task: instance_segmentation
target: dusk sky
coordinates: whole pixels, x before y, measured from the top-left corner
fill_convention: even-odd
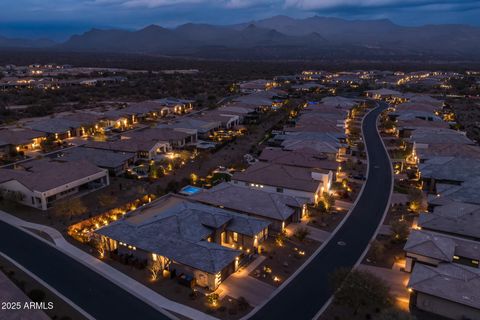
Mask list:
[[[380,19],[387,18],[400,25],[449,24],[467,24],[480,26],[480,0],[298,0],[18,0],[14,1],[9,0],[0,2],[0,35],[12,37],[48,37],[61,41],[73,33],[81,33],[94,27],[101,28],[114,28],[137,29],[153,23],[167,27],[173,27],[187,22],[221,24],[230,24],[265,18],[280,14],[301,18],[316,15],[338,17],[349,19]]]

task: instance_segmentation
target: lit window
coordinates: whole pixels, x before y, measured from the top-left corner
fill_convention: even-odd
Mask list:
[[[238,233],[234,232],[233,233],[233,239],[235,242],[238,241]]]
[[[157,261],[157,255],[154,253],[152,253],[152,259],[153,261]]]
[[[459,260],[460,259],[459,256],[454,255],[453,258],[455,260]]]
[[[478,265],[479,263],[479,261],[477,260],[472,260],[472,264]]]

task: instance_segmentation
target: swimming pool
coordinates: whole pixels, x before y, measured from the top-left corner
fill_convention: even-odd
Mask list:
[[[203,189],[189,185],[181,189],[179,193],[185,195],[189,196],[197,193],[201,191]]]

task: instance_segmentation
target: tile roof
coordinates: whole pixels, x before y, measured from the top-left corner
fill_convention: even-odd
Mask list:
[[[123,139],[115,141],[99,142],[101,141],[92,141],[83,146],[86,148],[90,148],[116,151],[137,153],[135,152],[149,151],[153,149],[158,143],[168,143],[164,141],[145,140],[132,138],[130,139]]]
[[[311,150],[302,150],[300,151],[296,150],[290,151],[279,148],[275,148],[267,147],[262,152],[259,157],[259,161],[264,161],[272,163],[295,166],[309,168],[315,168],[336,171],[338,167],[338,162],[331,160],[327,160],[327,155],[322,153]]]
[[[414,131],[408,141],[425,144],[468,144],[472,145],[475,143],[467,137],[466,137],[465,133],[449,129],[437,128],[422,128]]]
[[[416,151],[417,154],[420,159],[428,159],[436,157],[455,156],[465,158],[476,159],[480,159],[480,147],[475,145],[455,144],[434,144],[429,146],[426,148],[417,148]]]
[[[423,178],[433,178],[437,180],[448,180],[464,182],[475,176],[480,177],[480,159],[442,156],[437,156],[429,159],[424,162],[419,164],[419,169]]]
[[[88,161],[83,160],[75,161],[60,161],[54,160],[42,159],[40,160],[34,160],[22,163],[17,169],[0,169],[0,183],[12,180],[16,180],[32,191],[44,192],[73,182],[80,179],[102,172],[106,174],[106,170],[100,168]]]
[[[318,188],[321,182],[312,178],[312,172],[318,172],[318,170],[270,163],[263,162],[259,162],[254,164],[242,172],[235,173],[232,179],[235,180],[267,185],[269,186],[280,187],[309,192],[315,192]]]
[[[228,209],[235,210],[246,213],[261,216],[268,218],[282,221],[287,219],[295,212],[295,208],[301,208],[303,204],[309,202],[308,199],[302,199],[286,195],[272,193],[236,186],[230,183],[222,183],[212,188],[196,194],[189,198],[201,202],[217,206],[222,206]]]
[[[480,269],[469,267],[457,264],[443,263],[436,267],[428,266],[419,263],[414,266],[408,285],[413,290],[472,307],[480,310]]]
[[[175,141],[184,139],[190,136],[190,134],[170,128],[147,128],[143,130],[139,130],[123,133],[121,137],[128,137],[133,138],[139,140],[146,140],[169,141]]]
[[[418,224],[421,228],[445,233],[454,234],[464,237],[475,238],[480,238],[480,206],[476,205],[454,202],[453,202],[444,206],[436,207],[435,208],[433,213],[421,213],[418,218]]]
[[[116,152],[109,150],[90,148],[80,147],[76,147],[78,148],[73,148],[57,153],[57,159],[65,161],[69,161],[86,160],[100,167],[105,168],[115,168],[120,166],[124,164],[135,157],[135,153]]]
[[[113,223],[96,231],[97,233],[128,244],[149,252],[155,253],[191,267],[214,274],[220,271],[234,260],[241,252],[205,240],[215,229],[225,225],[227,230],[253,236],[270,225],[267,221],[234,213],[230,211],[190,201],[182,197],[173,195],[167,195],[136,211],[133,215]]]
[[[41,137],[45,137],[45,133],[37,131],[32,130],[27,128],[6,128],[4,129],[0,129],[0,146],[7,145],[19,145],[31,143],[32,139]]]

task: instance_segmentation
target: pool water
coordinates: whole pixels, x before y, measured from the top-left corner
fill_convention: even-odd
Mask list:
[[[183,194],[188,195],[192,195],[197,193],[201,191],[201,188],[196,187],[192,186],[189,185],[181,189],[180,193]]]

